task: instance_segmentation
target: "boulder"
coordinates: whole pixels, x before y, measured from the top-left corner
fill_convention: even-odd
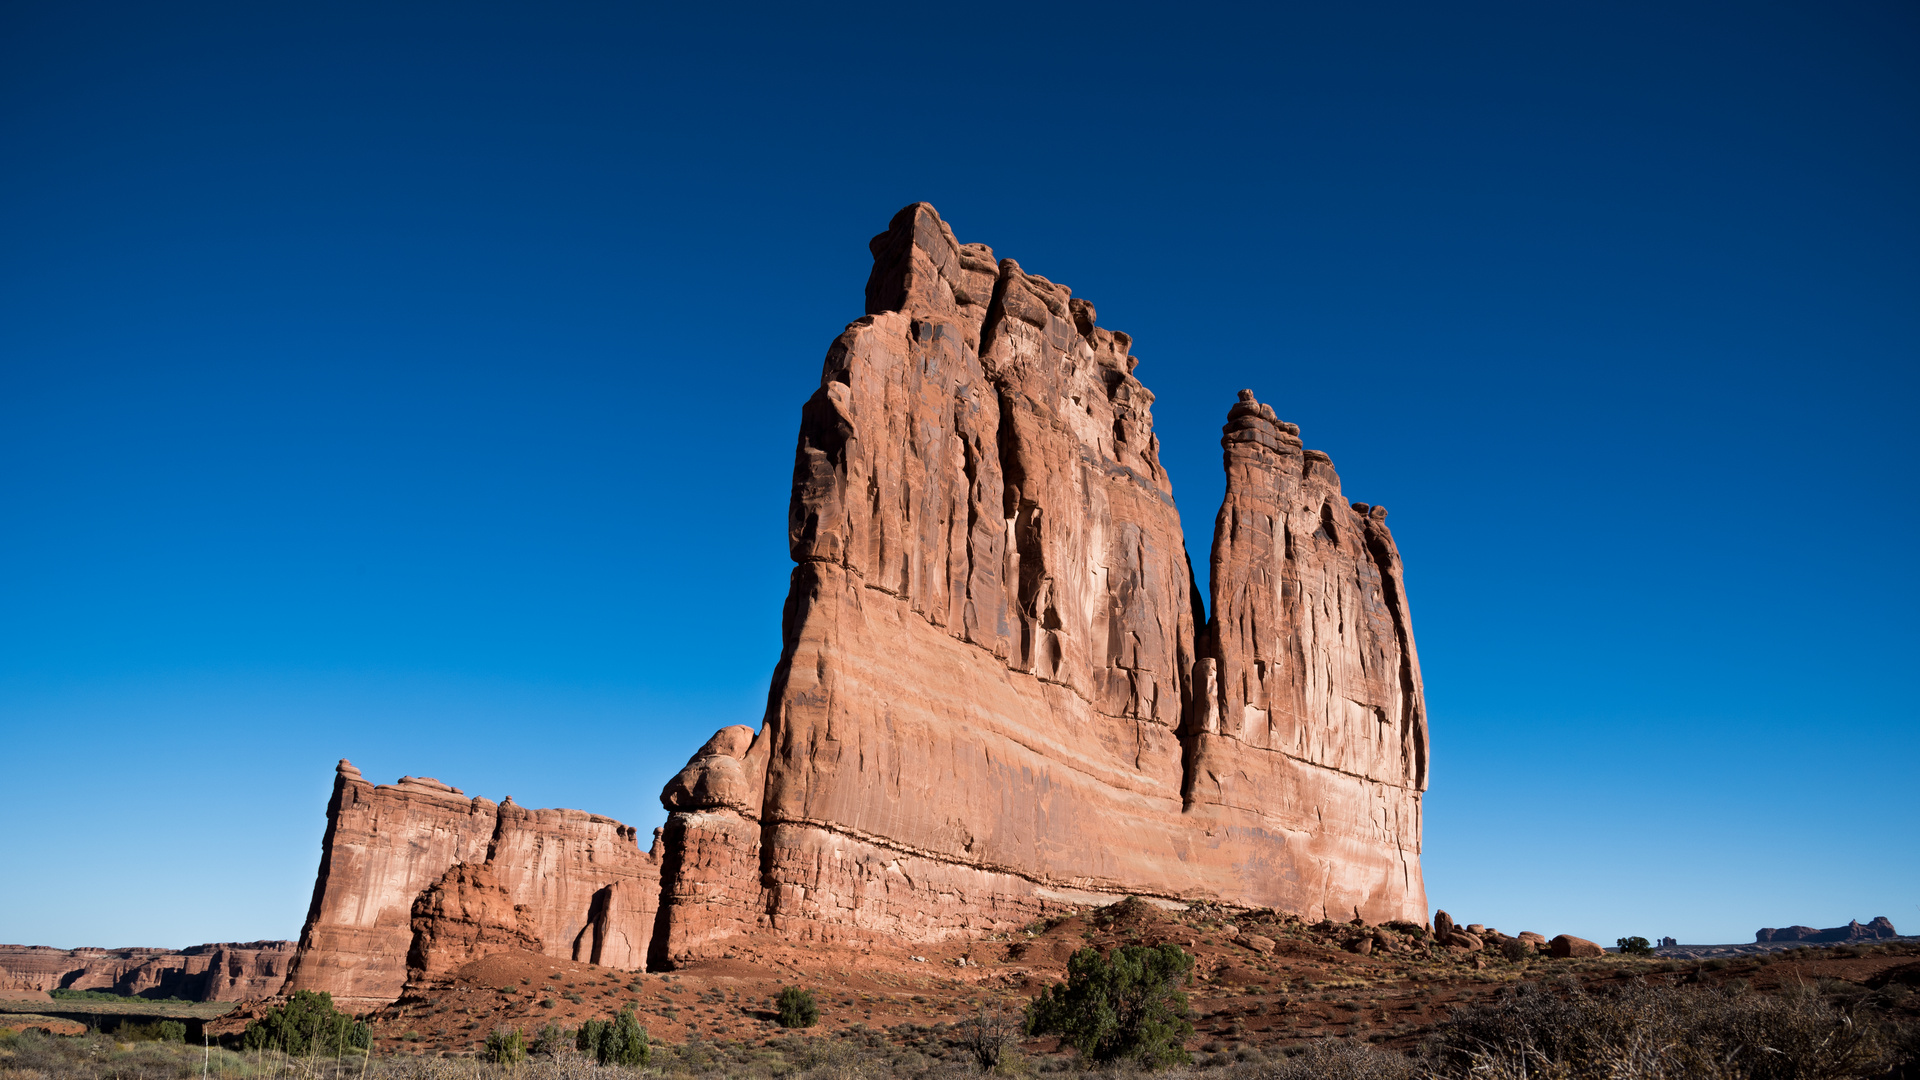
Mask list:
[[[1455,930],[1448,937],[1447,944],[1466,949],[1471,952],[1477,952],[1482,950],[1485,944],[1482,938],[1477,935],[1461,930]]]
[[[1432,922],[1434,936],[1436,940],[1443,942],[1455,931],[1455,923],[1449,914],[1444,910],[1435,911]]]
[[[1274,939],[1256,934],[1240,934],[1233,939],[1234,943],[1264,954],[1270,954],[1275,951],[1277,944]]]
[[[1607,955],[1605,949],[1597,943],[1569,935],[1561,934],[1552,938],[1548,944],[1549,955],[1555,958],[1593,958]]]
[[[1539,948],[1545,948],[1548,944],[1548,939],[1543,935],[1530,931],[1522,931],[1516,935],[1516,939]]]

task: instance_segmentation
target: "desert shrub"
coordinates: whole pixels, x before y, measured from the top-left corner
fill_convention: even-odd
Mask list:
[[[513,1065],[524,1061],[528,1055],[524,1038],[518,1030],[504,1028],[495,1030],[486,1039],[483,1050],[483,1057],[493,1064]]]
[[[1251,1060],[1229,1068],[1222,1080],[1412,1080],[1417,1074],[1416,1063],[1399,1052],[1377,1048],[1361,1040],[1329,1038],[1310,1043],[1281,1055],[1277,1051],[1268,1061],[1259,1061],[1257,1053],[1247,1055]]]
[[[1639,936],[1617,938],[1617,945],[1622,955],[1641,956],[1650,956],[1655,954],[1652,944],[1647,938]]]
[[[632,1007],[628,1006],[612,1021],[587,1020],[576,1035],[576,1048],[602,1065],[645,1066],[651,1058],[650,1034],[638,1022]]]
[[[783,988],[776,1002],[779,1026],[786,1028],[812,1027],[817,1021],[819,1012],[817,1002],[812,992],[796,986]]]
[[[554,1022],[550,1021],[541,1027],[528,1048],[529,1056],[551,1058],[557,1056],[569,1041],[573,1041],[571,1035]]]
[[[982,1071],[991,1073],[1000,1067],[1008,1049],[1016,1044],[1022,1032],[1023,1018],[1018,1014],[1002,1008],[981,1007],[975,1015],[960,1022],[954,1029],[960,1047],[970,1055]]]
[[[1123,946],[1104,958],[1094,948],[1079,949],[1068,961],[1068,981],[1048,988],[1029,1007],[1026,1026],[1028,1034],[1057,1034],[1086,1061],[1102,1063],[1128,1059],[1148,1070],[1190,1060],[1181,1042],[1193,1032],[1186,998],[1179,988],[1194,959],[1174,945],[1155,946]]]
[[[122,1041],[133,1042],[142,1041],[184,1043],[186,1035],[186,1026],[184,1022],[176,1020],[163,1020],[145,1024],[122,1024],[112,1032],[115,1038]]]
[[[371,1033],[367,1025],[334,1008],[330,992],[297,991],[286,1001],[247,1025],[242,1036],[242,1047],[249,1050],[274,1049],[293,1056],[305,1056],[311,1052],[338,1056],[350,1049],[367,1049],[371,1044]]]
[[[1882,1075],[1893,1057],[1881,1031],[1824,1001],[1810,989],[1800,988],[1773,995],[1632,985],[1604,993],[1591,993],[1572,985],[1551,990],[1529,983],[1502,994],[1496,1000],[1458,1010],[1437,1028],[1425,1048],[1436,1077],[1552,1076],[1575,1080],[1646,1077],[1723,1077],[1747,1080],[1841,1080]]]

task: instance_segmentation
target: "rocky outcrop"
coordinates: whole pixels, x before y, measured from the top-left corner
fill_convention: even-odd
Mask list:
[[[1213,620],[1196,598],[1180,525],[1129,336],[1098,326],[1094,306],[978,244],[961,244],[929,205],[912,205],[874,240],[866,310],[829,348],[819,389],[802,409],[789,522],[793,575],[783,619],[784,646],[760,732],[723,730],[670,785],[656,962],[712,955],[733,935],[763,928],[796,940],[930,940],[1019,926],[1049,908],[1135,896],[1216,901],[1346,918],[1425,920],[1418,854],[1427,747],[1424,707],[1400,561],[1380,508],[1346,502],[1327,456],[1302,448],[1297,430],[1243,392],[1223,434],[1228,490],[1213,540]]]
[[[397,784],[374,786],[344,759],[338,768],[313,898],[284,990],[325,990],[343,1007],[362,1010],[396,1000],[410,977],[431,979],[500,948],[525,948],[548,955],[641,970],[655,917],[661,850],[641,850],[635,828],[578,810],[534,810],[465,795],[460,790],[430,778],[403,777]]]
[[[530,905],[513,903],[514,897],[486,865],[457,864],[415,900],[411,917],[412,941],[407,959],[408,984],[429,983],[442,980],[470,961],[514,949],[540,953],[543,943]]]
[[[276,991],[285,978],[296,945],[291,941],[258,941],[252,942],[203,944],[180,950],[149,948],[102,949],[98,948],[59,949],[37,946],[0,945],[0,989],[46,991],[56,989],[94,990],[157,998],[230,1001],[261,997]]]
[[[1822,929],[1805,926],[1795,926],[1784,928],[1764,928],[1756,932],[1755,943],[1800,941],[1814,943],[1831,943],[1891,939],[1899,936],[1893,925],[1887,917],[1881,916],[1864,925],[1854,920],[1845,926]]]

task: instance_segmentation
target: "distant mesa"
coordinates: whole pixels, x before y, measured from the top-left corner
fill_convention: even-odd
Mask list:
[[[1878,916],[1865,925],[1855,920],[1844,926],[1824,929],[1817,929],[1807,926],[1794,926],[1783,928],[1763,928],[1756,932],[1755,943],[1779,942],[1842,943],[1891,939],[1899,936],[1890,920],[1884,916]]]
[[[210,943],[177,950],[156,948],[88,948],[62,949],[40,946],[0,945],[0,991],[92,990],[124,995],[202,1001],[236,1001],[262,997],[276,992],[283,982],[296,949],[293,941],[256,941],[241,943]]]

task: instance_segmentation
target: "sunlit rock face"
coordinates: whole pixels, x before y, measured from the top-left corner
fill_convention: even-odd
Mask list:
[[[296,943],[270,940],[239,943],[208,943],[177,950],[156,948],[86,948],[62,949],[40,946],[0,945],[0,990],[99,990],[118,994],[203,1001],[237,1001],[270,995],[283,983]]]
[[[510,947],[632,970],[643,970],[655,919],[662,851],[640,849],[635,828],[578,810],[525,808],[473,797],[435,779],[404,777],[395,785],[373,785],[345,760],[339,763],[312,903],[283,991],[328,991],[341,1006],[361,1011],[397,1000],[409,979],[442,977],[471,961]]]
[[[819,389],[802,409],[788,532],[795,567],[783,618],[784,646],[761,729],[722,730],[669,786],[661,898],[652,947],[656,964],[721,954],[739,934],[769,931],[794,940],[932,940],[1017,927],[1051,908],[1125,896],[1215,900],[1339,918],[1426,920],[1418,857],[1427,757],[1426,721],[1401,565],[1381,508],[1345,502],[1333,466],[1247,391],[1230,409],[1223,439],[1228,484],[1213,543],[1211,621],[1197,602],[1178,515],[1129,336],[1097,325],[1094,306],[978,244],[962,244],[928,204],[913,204],[874,240],[866,310],[829,348]]]

